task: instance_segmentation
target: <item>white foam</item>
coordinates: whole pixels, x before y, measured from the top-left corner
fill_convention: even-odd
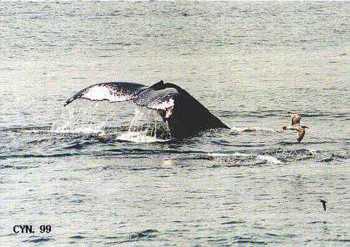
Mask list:
[[[257,159],[264,160],[270,163],[277,164],[281,164],[282,162],[276,158],[272,156],[268,155],[259,155],[258,154]]]
[[[140,143],[149,143],[162,142],[166,142],[170,140],[168,139],[160,139],[155,136],[149,136],[148,134],[147,136],[145,131],[130,131],[122,133],[117,137],[117,140],[127,141],[131,142]]]
[[[102,130],[102,128],[98,127],[91,127],[89,126],[83,127],[65,128],[64,126],[59,128],[53,129],[49,132],[54,133],[56,133],[61,134],[59,133],[66,134],[70,134],[68,133],[75,134],[96,134],[101,132]]]
[[[210,153],[206,154],[209,156],[216,157],[248,157],[252,155],[250,154],[243,153],[237,152],[235,153]]]

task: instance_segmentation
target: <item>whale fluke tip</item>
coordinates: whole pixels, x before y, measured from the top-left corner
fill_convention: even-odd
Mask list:
[[[71,99],[67,99],[69,100],[66,100],[63,106],[65,107],[73,101]]]

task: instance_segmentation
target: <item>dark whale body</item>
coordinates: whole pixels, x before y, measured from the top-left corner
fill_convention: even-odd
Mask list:
[[[172,138],[181,139],[192,136],[204,130],[219,128],[229,128],[223,122],[211,113],[203,105],[190,95],[187,91],[176,85],[171,83],[165,83],[161,81],[148,87],[141,84],[126,82],[112,82],[96,84],[83,89],[74,95],[66,101],[65,106],[69,104],[73,101],[80,98],[95,101],[99,101],[106,100],[112,102],[131,101],[137,105],[143,107],[157,111],[169,128]]]

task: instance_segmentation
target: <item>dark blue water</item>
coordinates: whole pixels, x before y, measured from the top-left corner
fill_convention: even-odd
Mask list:
[[[0,246],[38,245],[59,246],[113,246],[118,244],[144,246],[226,246],[234,244],[249,245],[308,245],[335,246],[348,245],[350,241],[350,176],[350,98],[349,94],[350,62],[350,4],[346,2],[189,2],[154,2],[60,2],[40,3],[12,2],[0,4],[0,83],[1,87],[0,108]],[[120,141],[119,137],[127,132],[135,110],[131,104],[115,104],[78,101],[64,109],[64,101],[74,93],[91,84],[113,80],[132,81],[149,84],[162,80],[178,84],[189,92],[233,129],[210,131],[186,140],[174,142],[157,142],[151,139],[136,139],[132,142]],[[310,127],[301,143],[296,142],[296,132],[278,132],[290,122],[289,111],[302,112],[302,123]],[[13,234],[13,225],[30,224],[37,231],[33,234]],[[38,229],[43,224],[52,226],[51,233],[40,233]],[[323,211],[320,199],[327,200],[327,212]],[[108,136],[108,140],[101,138],[101,133]],[[249,127],[256,131],[241,131]]]

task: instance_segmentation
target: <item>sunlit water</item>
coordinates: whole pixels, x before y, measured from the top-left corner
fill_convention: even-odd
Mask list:
[[[346,2],[259,2],[176,2],[148,2],[62,2],[38,3],[12,2],[0,4],[1,40],[0,83],[1,87],[0,110],[0,246],[9,246],[48,244],[52,246],[111,246],[119,244],[143,246],[226,245],[236,244],[249,245],[348,245],[350,241],[350,167],[350,94],[349,90],[350,66],[350,4]],[[145,130],[134,125],[135,107],[130,104],[93,103],[81,100],[63,108],[64,101],[80,89],[94,83],[119,80],[150,84],[162,80],[182,86],[233,129],[229,130],[213,130],[183,141],[161,141],[155,134],[139,135]],[[302,143],[296,143],[296,132],[280,132],[282,126],[290,123],[288,111],[297,111],[303,114],[302,123],[310,127]],[[11,229],[15,224],[52,225],[50,234],[14,234]],[[327,200],[327,212],[323,211],[320,199]],[[157,123],[155,115],[149,123],[149,129]]]

